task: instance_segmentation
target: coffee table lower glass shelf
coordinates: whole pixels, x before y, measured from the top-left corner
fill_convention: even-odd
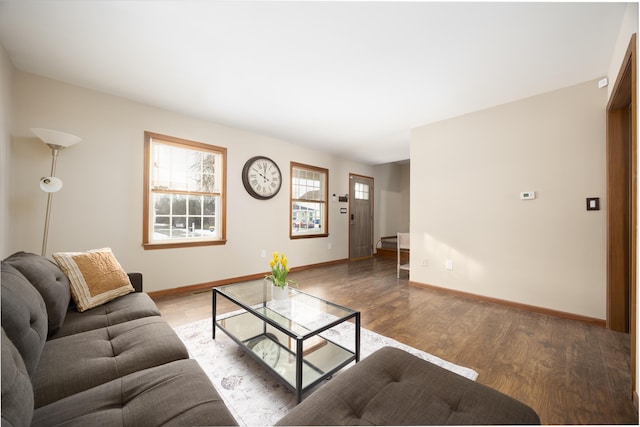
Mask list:
[[[213,315],[213,339],[218,327],[252,356],[280,378],[286,386],[296,393],[297,403],[301,401],[304,393],[352,362],[358,362],[360,358],[360,313],[328,302],[296,290],[291,290],[286,300],[272,301],[268,298],[268,286],[273,286],[259,281],[226,286],[213,289],[212,305]],[[355,323],[353,346],[343,346],[328,339],[323,333],[339,324],[352,319]],[[238,306],[238,311],[216,316],[217,297],[223,297]],[[255,304],[255,298],[263,300]]]

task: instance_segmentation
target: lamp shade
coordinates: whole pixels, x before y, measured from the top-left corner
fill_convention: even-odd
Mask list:
[[[54,193],[59,191],[63,187],[63,183],[61,179],[51,176],[53,177],[45,177],[41,178],[40,183],[40,188],[45,192],[50,193]]]
[[[59,131],[49,129],[39,128],[31,128],[32,132],[45,143],[50,146],[65,148],[75,144],[81,141],[81,138],[75,135]]]

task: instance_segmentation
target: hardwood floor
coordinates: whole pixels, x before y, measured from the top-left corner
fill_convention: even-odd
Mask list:
[[[544,424],[638,424],[638,417],[631,399],[630,356],[630,335],[608,330],[602,327],[525,311],[489,302],[479,301],[441,291],[408,286],[407,274],[403,272],[400,279],[396,279],[395,260],[377,257],[370,259],[290,273],[290,278],[297,280],[301,290],[360,311],[364,327],[455,363],[472,368],[479,373],[478,381],[526,403],[536,410]],[[200,292],[154,298],[165,318],[174,327],[211,316],[211,292]]]

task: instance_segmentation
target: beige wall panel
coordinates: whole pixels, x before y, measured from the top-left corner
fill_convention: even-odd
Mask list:
[[[412,133],[411,204],[411,281],[602,319],[605,318],[606,281],[605,270],[605,107],[608,92],[593,81],[415,129]],[[586,197],[601,197],[601,211],[586,211]],[[536,191],[536,200],[520,200],[520,192]],[[445,269],[446,260],[453,261],[453,270]]]

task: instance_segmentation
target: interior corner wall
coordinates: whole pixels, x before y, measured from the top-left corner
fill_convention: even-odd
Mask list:
[[[414,129],[411,142],[411,219],[411,281],[604,320],[606,314],[606,253],[605,112],[608,92],[592,81],[519,101]],[[586,197],[600,197],[600,211],[586,211]],[[535,200],[520,200],[520,192],[536,191]],[[453,269],[445,268],[445,260],[452,260]]]
[[[289,236],[289,202],[290,162],[294,161],[329,169],[329,194],[349,193],[349,173],[372,176],[372,166],[353,162],[289,142],[187,116],[27,73],[16,71],[13,89],[15,125],[13,130],[11,163],[13,180],[11,204],[12,242],[11,252],[21,250],[40,253],[47,196],[39,189],[38,179],[50,171],[51,150],[28,130],[32,127],[52,128],[80,136],[83,141],[59,153],[56,174],[64,183],[63,189],[54,195],[47,255],[59,251],[79,251],[110,246],[125,270],[143,272],[146,291],[156,291],[263,273],[269,270],[268,258],[261,258],[262,249],[268,254],[276,250],[287,253],[291,267],[310,265],[348,258],[348,215],[340,214],[342,204],[329,200],[329,237],[291,240]],[[227,244],[220,246],[154,250],[143,250],[142,245],[144,130],[227,147]],[[257,200],[248,195],[242,184],[241,173],[244,163],[254,155],[266,155],[280,166],[285,184],[277,196],[269,200]]]
[[[11,125],[13,117],[13,104],[12,95],[13,73],[13,67],[3,46],[0,43],[0,260],[10,255],[10,246],[9,239],[11,226],[10,217],[10,192],[11,164],[9,160],[11,155]]]
[[[399,232],[408,232],[409,228],[409,163],[387,163],[374,166],[374,250],[381,237],[392,236]]]

